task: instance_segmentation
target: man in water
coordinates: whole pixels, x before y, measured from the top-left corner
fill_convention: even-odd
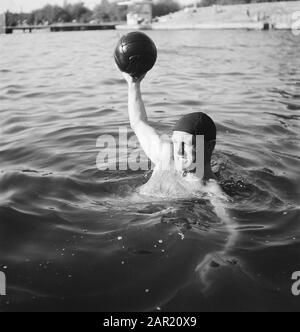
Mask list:
[[[187,198],[199,193],[209,194],[208,198],[212,204],[216,214],[225,227],[227,239],[224,248],[207,254],[197,267],[198,272],[203,285],[203,291],[208,290],[212,283],[212,276],[209,274],[217,269],[212,269],[212,262],[217,262],[221,265],[226,265],[226,258],[228,250],[233,246],[236,240],[237,234],[234,230],[234,223],[228,214],[226,208],[226,198],[219,186],[213,173],[211,166],[211,159],[216,143],[216,127],[212,119],[207,115],[203,113],[194,113],[183,116],[176,124],[173,129],[172,142],[162,139],[155,130],[149,123],[142,97],[140,85],[144,77],[136,80],[126,73],[122,73],[128,84],[128,108],[130,124],[147,156],[151,159],[155,166],[152,176],[148,183],[141,188],[141,194],[150,196],[173,198]],[[198,144],[198,137],[202,138],[202,143]],[[200,171],[196,169],[200,167]]]
[[[216,127],[212,119],[207,115],[203,113],[194,113],[183,116],[176,124],[173,129],[172,142],[162,139],[153,127],[149,124],[141,92],[141,82],[144,76],[136,80],[126,73],[122,73],[128,84],[128,110],[131,127],[135,133],[144,151],[155,166],[151,180],[142,188],[142,194],[161,196],[186,196],[197,192],[204,184],[215,183],[215,176],[211,168],[211,159],[216,143]]]

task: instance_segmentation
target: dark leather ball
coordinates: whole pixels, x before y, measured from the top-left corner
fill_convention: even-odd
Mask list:
[[[152,69],[157,59],[157,49],[152,39],[148,37],[145,33],[139,32],[132,32],[123,36],[118,43],[114,55],[115,61],[117,65],[120,70],[129,74],[134,78],[138,78],[145,74]]]

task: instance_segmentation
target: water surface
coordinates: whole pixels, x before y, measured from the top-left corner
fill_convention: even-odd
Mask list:
[[[158,62],[143,84],[144,98],[150,119],[159,133],[168,133],[177,119],[185,113],[198,111],[207,112],[217,123],[218,137],[214,166],[224,190],[230,198],[227,204],[230,229],[217,216],[212,206],[206,198],[190,201],[138,199],[135,193],[137,188],[147,181],[149,174],[144,171],[99,171],[95,165],[99,150],[95,144],[101,134],[118,135],[119,127],[128,126],[126,86],[114,65],[112,52],[121,33],[115,31],[93,32],[17,34],[0,37],[0,220],[1,238],[0,268],[7,276],[8,296],[0,298],[0,311],[28,310],[156,311],[281,310],[299,310],[300,299],[291,295],[291,274],[300,269],[299,190],[300,39],[288,32],[203,31],[149,32],[159,50]],[[122,154],[120,164],[127,163]]]

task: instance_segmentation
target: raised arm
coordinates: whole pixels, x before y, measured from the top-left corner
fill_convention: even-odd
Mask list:
[[[141,82],[144,77],[143,77],[138,80],[133,79],[131,76],[125,73],[122,73],[124,77],[128,83],[128,111],[130,123],[132,129],[135,133],[145,153],[154,164],[156,164],[160,161],[162,148],[162,144],[159,135],[153,127],[149,125],[144,103],[142,99],[141,88]]]

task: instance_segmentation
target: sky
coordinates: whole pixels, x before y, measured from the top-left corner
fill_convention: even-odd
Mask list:
[[[19,11],[28,12],[40,8],[47,4],[54,4],[63,5],[64,1],[65,0],[0,0],[0,12],[3,12],[7,10],[15,12],[21,12]],[[68,3],[84,2],[88,7],[92,8],[97,4],[101,2],[101,0],[68,0]],[[191,0],[180,0],[177,2],[183,3],[187,3],[193,1]]]

